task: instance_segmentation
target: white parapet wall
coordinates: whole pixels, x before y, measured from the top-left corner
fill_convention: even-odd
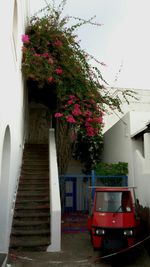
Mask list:
[[[47,248],[47,252],[56,252],[61,250],[61,211],[60,196],[59,183],[58,168],[57,164],[56,147],[55,140],[54,129],[50,129],[49,134],[49,165],[50,171],[49,169],[50,189],[50,223],[51,241],[51,245]]]

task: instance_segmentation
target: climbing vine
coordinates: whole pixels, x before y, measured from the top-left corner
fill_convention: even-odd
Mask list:
[[[84,24],[91,24],[97,27],[102,26],[94,21],[94,16],[87,21],[83,19],[77,18],[75,23],[68,27],[68,23],[72,18],[68,16],[63,18],[62,13],[67,1],[62,0],[56,9],[53,5],[49,4],[43,9],[38,12],[44,14],[43,16],[36,15],[31,18],[25,33],[22,37],[23,46],[22,71],[28,85],[30,93],[35,100],[39,101],[40,97],[50,109],[56,119],[57,145],[59,168],[61,173],[66,171],[68,161],[72,153],[74,157],[79,159],[84,165],[86,170],[90,170],[100,159],[100,155],[102,148],[102,143],[103,117],[108,107],[120,110],[121,100],[117,97],[111,97],[103,84],[106,84],[101,74],[100,68],[96,67],[98,62],[100,67],[105,64],[96,59],[96,66],[91,65],[91,59],[95,59],[94,58],[81,48],[75,31]],[[63,161],[62,153],[64,153],[63,145],[72,151],[68,155],[68,160]],[[67,141],[64,142],[64,137]]]

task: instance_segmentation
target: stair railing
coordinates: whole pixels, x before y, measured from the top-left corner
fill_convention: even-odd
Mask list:
[[[61,213],[60,194],[59,183],[58,168],[57,164],[56,147],[54,131],[55,130],[51,128],[49,131],[49,175],[50,195],[50,230],[51,240],[50,238],[51,245],[48,246],[47,251],[49,252],[53,252],[60,251],[61,249]]]

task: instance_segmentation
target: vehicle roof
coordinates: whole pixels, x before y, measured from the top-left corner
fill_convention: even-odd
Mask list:
[[[115,192],[113,191],[117,192],[128,191],[132,191],[130,190],[134,188],[132,187],[95,187],[96,192],[107,192],[105,191],[110,192]]]

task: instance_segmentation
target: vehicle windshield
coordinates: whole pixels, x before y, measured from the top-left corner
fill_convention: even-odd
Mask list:
[[[129,191],[125,191],[123,192],[96,192],[96,211],[103,212],[131,212],[132,206],[132,204],[131,195]]]

